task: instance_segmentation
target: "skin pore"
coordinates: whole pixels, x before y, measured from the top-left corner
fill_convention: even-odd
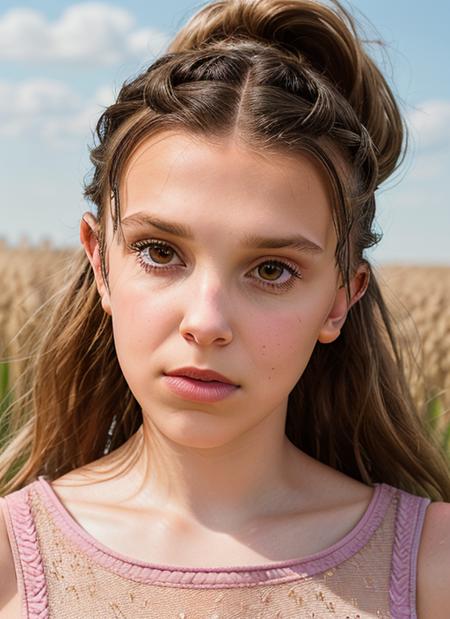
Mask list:
[[[120,189],[123,242],[119,232],[113,237],[109,213],[106,228],[109,293],[103,281],[96,235],[97,223],[92,214],[84,213],[79,235],[92,266],[103,309],[111,315],[116,351],[121,369],[144,414],[141,429],[121,448],[90,465],[71,472],[51,484],[80,524],[104,544],[133,557],[151,561],[175,565],[213,565],[259,562],[257,558],[284,560],[320,551],[342,538],[361,518],[372,496],[372,489],[309,457],[292,445],[284,433],[288,396],[304,370],[317,343],[328,344],[338,338],[349,309],[334,258],[336,242],[326,183],[308,155],[262,157],[232,139],[213,144],[182,133],[168,132],[141,143],[126,166]],[[240,386],[228,397],[212,404],[181,399],[167,388],[163,373],[184,366],[215,369]],[[255,248],[246,245],[246,237],[283,238],[302,235],[320,248],[315,253],[293,248]],[[89,483],[91,471],[101,475],[102,466],[127,449],[140,455],[126,473],[111,480]],[[192,238],[184,238],[152,226],[131,223],[137,214],[191,228]],[[368,281],[366,265],[362,264],[351,281],[352,305],[364,294]],[[299,527],[311,533],[299,541]],[[266,535],[272,525],[277,538]],[[118,541],[118,533],[125,533],[125,541]],[[81,486],[68,484],[81,479]]]

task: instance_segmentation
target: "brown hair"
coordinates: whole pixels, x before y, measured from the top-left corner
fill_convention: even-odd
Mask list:
[[[384,77],[364,48],[353,17],[335,0],[330,7],[311,0],[220,0],[204,6],[178,33],[165,53],[140,75],[123,85],[116,102],[103,112],[97,126],[98,143],[91,151],[94,173],[84,192],[97,208],[103,277],[107,285],[105,227],[110,205],[115,233],[120,227],[120,177],[131,155],[143,140],[165,130],[183,131],[210,141],[231,136],[262,152],[310,153],[325,172],[332,190],[332,212],[337,234],[336,259],[350,300],[349,279],[363,260],[368,263],[370,279],[366,293],[350,310],[339,337],[330,344],[317,343],[305,371],[289,396],[285,434],[300,450],[366,483],[384,482],[432,499],[450,501],[450,476],[445,456],[424,426],[423,417],[413,401],[406,377],[404,354],[394,333],[393,321],[372,268],[363,253],[382,238],[372,229],[375,213],[375,191],[399,166],[405,154],[406,132],[397,103]],[[31,372],[32,388],[15,403],[11,439],[0,458],[0,490],[11,491],[42,473],[53,478],[94,460],[124,444],[142,424],[142,413],[124,378],[115,355],[111,317],[102,310],[89,260],[81,249],[67,285],[63,289],[35,354]]]

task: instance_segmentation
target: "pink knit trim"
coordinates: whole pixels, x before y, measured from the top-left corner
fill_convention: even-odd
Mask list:
[[[259,584],[270,584],[296,580],[317,574],[334,567],[351,557],[365,545],[381,523],[396,490],[387,484],[375,484],[372,498],[365,513],[355,527],[339,541],[327,549],[300,559],[274,562],[262,565],[209,568],[199,568],[170,566],[150,563],[128,557],[105,546],[93,537],[81,527],[62,503],[50,483],[41,475],[33,485],[42,497],[56,523],[68,538],[99,564],[116,573],[135,581],[170,586],[204,588],[253,586]]]
[[[18,579],[18,589],[22,599],[22,615],[28,619],[45,619],[49,618],[47,588],[43,564],[41,558],[34,519],[31,509],[29,490],[33,484],[29,485],[4,497],[9,511],[9,522],[14,539],[17,552],[15,556],[16,570],[20,572],[20,579]]]
[[[392,619],[417,619],[416,604],[416,593],[417,559],[420,540],[426,509],[430,503],[430,499],[413,495],[398,489],[398,502],[390,587],[390,599]]]

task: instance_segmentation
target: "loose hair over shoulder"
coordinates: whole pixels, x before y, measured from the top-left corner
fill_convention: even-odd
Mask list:
[[[350,309],[339,338],[330,344],[317,343],[305,371],[289,396],[286,424],[286,436],[302,451],[369,485],[381,481],[431,499],[450,501],[450,477],[445,455],[424,427],[423,416],[412,398],[405,374],[405,349],[401,349],[375,273],[363,253],[382,239],[373,229],[376,190],[404,160],[407,140],[405,126],[390,87],[365,49],[354,19],[337,0],[329,6],[310,0],[219,0],[202,7],[178,33],[164,54],[146,70],[123,85],[115,102],[103,112],[96,127],[97,142],[90,152],[94,170],[84,194],[96,206],[104,281],[108,284],[105,231],[107,217],[111,213],[114,233],[120,234],[120,179],[127,161],[143,140],[164,131],[182,131],[206,140],[235,139],[262,153],[311,154],[329,181],[333,218],[337,233],[336,261],[350,300],[349,279],[363,260],[368,263],[370,278],[366,294]],[[115,352],[110,316],[103,312],[89,261],[81,249],[33,357],[30,388],[11,408],[11,437],[0,458],[0,490],[8,493],[43,473],[52,479],[115,450],[126,442],[142,424],[142,413],[121,372]]]

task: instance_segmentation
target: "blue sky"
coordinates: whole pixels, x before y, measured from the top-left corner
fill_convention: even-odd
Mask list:
[[[88,206],[82,199],[82,182],[90,168],[87,145],[91,143],[91,131],[103,105],[109,104],[124,80],[149,64],[164,51],[166,43],[195,11],[206,2],[167,0],[162,3],[136,0],[99,2],[75,2],[48,0],[18,1],[2,0],[0,8],[0,179],[2,188],[0,236],[15,244],[25,235],[34,243],[46,238],[58,246],[79,245],[79,219]],[[381,243],[366,254],[376,263],[450,264],[450,212],[448,179],[450,168],[450,81],[449,77],[450,45],[448,31],[450,20],[450,2],[435,0],[432,5],[414,0],[354,0],[344,2],[362,25],[369,39],[381,39],[387,44],[383,55],[376,46],[371,49],[394,91],[411,128],[410,150],[403,167],[378,190],[376,228],[384,234]]]

